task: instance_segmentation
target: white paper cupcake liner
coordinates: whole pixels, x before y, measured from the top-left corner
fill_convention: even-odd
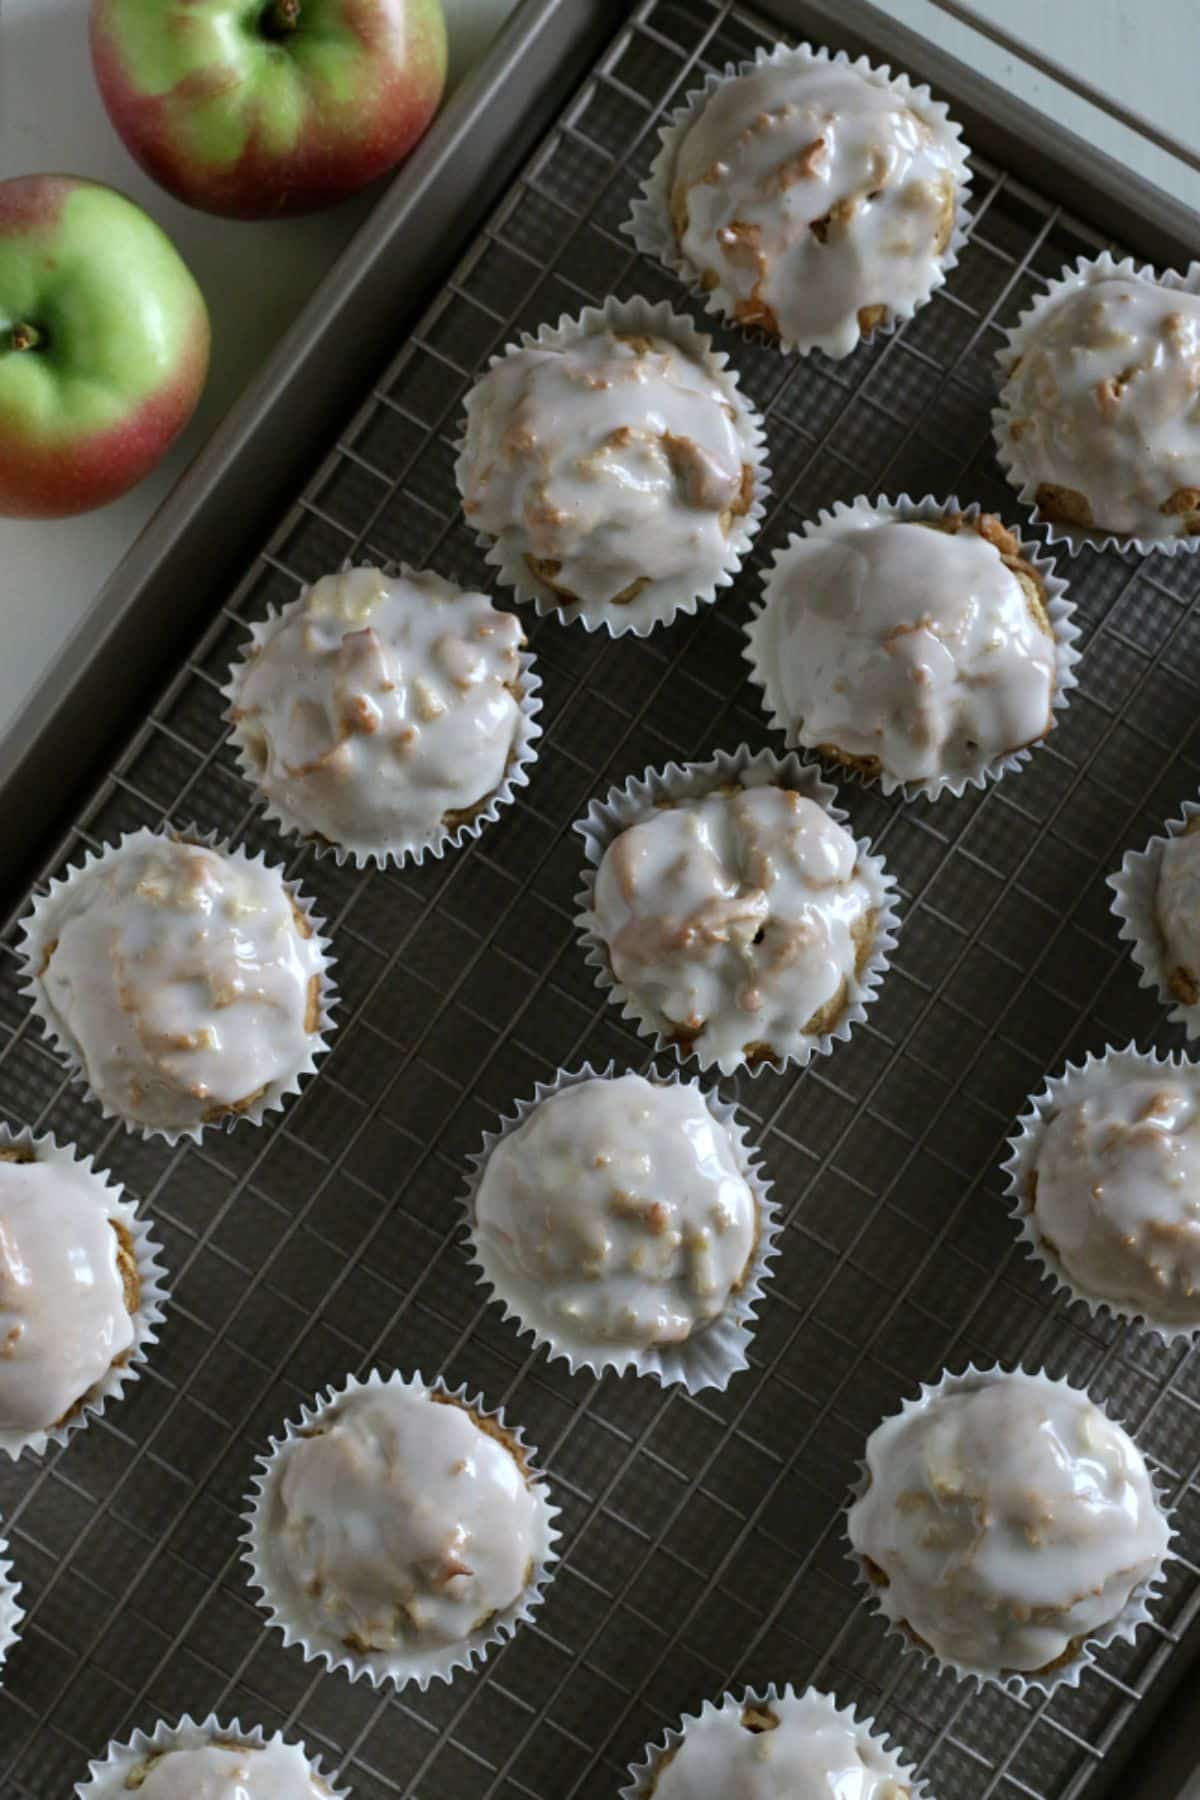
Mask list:
[[[836,1042],[848,1039],[855,1024],[861,1021],[887,970],[899,927],[898,888],[881,857],[871,852],[868,840],[858,840],[859,872],[872,889],[876,914],[876,940],[860,975],[852,979],[852,999],[835,1027],[770,1061],[748,1064],[740,1053],[713,1056],[697,1046],[685,1054],[678,1041],[663,1031],[666,1022],[616,977],[592,910],[596,875],[608,846],[622,831],[646,817],[659,804],[703,795],[732,782],[747,787],[775,785],[796,791],[823,807],[837,824],[846,826],[847,814],[834,804],[836,793],[814,764],[804,763],[794,752],[784,756],[765,750],[752,754],[745,743],[732,752],[721,751],[707,761],[650,768],[590,804],[586,815],[573,826],[584,840],[587,867],[576,900],[575,926],[589,966],[595,970],[595,984],[658,1050],[673,1053],[682,1064],[694,1059],[702,1069],[716,1067],[726,1076],[742,1069],[757,1077],[768,1066],[778,1072],[789,1066],[805,1067],[814,1056],[828,1054]]]
[[[111,1741],[103,1757],[89,1762],[87,1779],[76,1783],[73,1790],[76,1800],[127,1800],[132,1789],[127,1785],[130,1774],[149,1758],[175,1751],[205,1748],[214,1742],[229,1746],[244,1746],[264,1749],[291,1742],[305,1758],[315,1778],[328,1790],[329,1800],[350,1800],[350,1791],[323,1774],[320,1759],[310,1756],[304,1743],[286,1739],[280,1731],[268,1735],[261,1726],[243,1727],[237,1719],[225,1725],[213,1713],[199,1723],[186,1714],[174,1725],[161,1720],[150,1734],[139,1729],[125,1742]]]
[[[1140,974],[1139,987],[1154,989],[1168,1011],[1168,1021],[1182,1025],[1188,1038],[1200,1037],[1200,1004],[1183,1004],[1169,987],[1166,948],[1157,914],[1157,891],[1163,851],[1168,839],[1184,834],[1195,820],[1194,829],[1200,830],[1200,802],[1184,802],[1181,817],[1166,821],[1165,834],[1152,837],[1142,851],[1126,853],[1118,871],[1106,879],[1115,894],[1112,911],[1120,923],[1119,938],[1131,942],[1131,957]]]
[[[469,1396],[465,1384],[452,1391],[440,1377],[427,1383],[418,1371],[407,1378],[398,1371],[387,1377],[376,1368],[363,1380],[352,1374],[339,1386],[330,1386],[303,1407],[299,1419],[286,1421],[282,1437],[271,1438],[268,1453],[260,1456],[243,1515],[243,1560],[249,1567],[249,1586],[258,1592],[258,1604],[266,1614],[269,1627],[280,1631],[285,1647],[299,1646],[306,1660],[322,1662],[329,1672],[343,1671],[352,1682],[364,1678],[377,1688],[390,1683],[399,1688],[413,1682],[423,1692],[434,1678],[450,1682],[456,1673],[482,1664],[494,1648],[508,1641],[541,1605],[558,1559],[555,1546],[560,1534],[554,1522],[559,1515],[544,1476],[536,1467],[535,1453],[518,1428],[508,1423],[502,1409],[487,1408],[481,1396]],[[356,1654],[336,1640],[318,1641],[290,1616],[273,1552],[275,1534],[270,1516],[281,1450],[348,1395],[393,1385],[439,1393],[500,1430],[517,1449],[528,1471],[528,1484],[537,1501],[541,1540],[531,1579],[517,1599],[462,1642],[439,1647]]]
[[[886,1636],[897,1638],[904,1652],[940,1673],[974,1685],[976,1690],[995,1687],[1019,1699],[1034,1691],[1048,1695],[1060,1687],[1078,1687],[1083,1672],[1095,1662],[1097,1653],[1120,1641],[1132,1643],[1139,1629],[1151,1619],[1149,1607],[1161,1598],[1161,1582],[1166,1564],[1175,1556],[1173,1545],[1176,1535],[1172,1514],[1154,1470],[1146,1464],[1154,1499],[1168,1527],[1168,1543],[1154,1572],[1134,1588],[1122,1609],[1112,1621],[1087,1635],[1074,1655],[1045,1672],[1028,1674],[995,1672],[945,1659],[931,1648],[916,1641],[903,1621],[893,1616],[888,1605],[890,1589],[874,1582],[849,1537],[849,1513],[869,1487],[869,1469],[864,1455],[844,1514],[847,1555],[864,1598],[886,1623]],[[919,1395],[905,1400],[896,1412],[879,1423],[912,1414],[931,1399],[983,1386],[1010,1374],[1020,1374],[1049,1387],[1083,1395],[1115,1425],[1122,1422],[1083,1388],[1036,1370],[998,1364],[982,1369],[970,1364],[961,1373],[944,1372],[936,1383],[921,1383]]]
[[[642,637],[681,614],[690,615],[716,599],[719,590],[731,586],[753,542],[763,518],[770,489],[766,433],[762,418],[741,391],[737,373],[726,354],[714,349],[711,338],[697,331],[690,319],[674,311],[666,301],[653,304],[640,296],[622,301],[611,295],[601,307],[586,307],[576,319],[562,314],[557,324],[543,324],[535,336],[527,333],[489,360],[489,370],[510,356],[535,346],[560,349],[602,329],[664,337],[717,376],[735,410],[743,458],[755,471],[753,500],[747,512],[732,522],[723,567],[699,587],[687,576],[654,580],[627,604],[567,602],[532,574],[522,553],[502,537],[495,539],[478,530],[475,535],[487,558],[520,601],[532,602],[540,616],[556,614],[565,622],[579,621],[587,631],[605,630],[614,637],[631,633]],[[466,494],[466,435],[479,392],[478,382],[466,395],[466,413],[458,439],[455,472],[460,494]]]
[[[704,85],[690,93],[659,130],[660,150],[622,228],[642,253],[657,260],[678,277],[707,311],[755,340],[788,354],[821,350],[836,359],[852,352],[840,351],[829,337],[785,338],[743,324],[736,317],[736,297],[720,284],[710,289],[702,286],[697,271],[679,249],[671,213],[671,185],[681,142],[716,90],[727,81],[748,75],[768,63],[810,65],[817,63],[852,69],[877,86],[889,88],[918,115],[945,133],[947,147],[953,157],[956,194],[955,224],[947,247],[938,260],[928,292],[908,305],[889,310],[889,317],[868,335],[871,340],[889,335],[914,315],[945,282],[966,241],[970,218],[966,208],[971,180],[967,149],[945,103],[935,100],[928,87],[885,65],[876,67],[864,56],[852,60],[846,53],[802,43],[794,47],[779,45],[772,51],[761,45],[754,59],[727,65],[723,72],[707,74]]]
[[[304,607],[308,587],[281,609],[271,606],[265,618],[249,625],[250,635],[220,692],[228,704],[225,714],[241,775],[255,795],[265,818],[285,837],[297,840],[318,855],[330,855],[340,867],[351,861],[356,868],[399,866],[411,861],[421,866],[426,855],[438,859],[477,836],[516,798],[515,790],[528,785],[542,729],[537,717],[542,708],[541,685],[533,655],[524,649],[520,654],[520,702],[516,735],[502,780],[470,819],[452,827],[444,824],[429,836],[379,848],[348,847],[323,837],[264,791],[247,743],[234,715],[240,678],[252,657],[286,620]],[[390,577],[434,581],[458,594],[462,589],[429,570],[417,571],[403,563],[382,566],[381,572]],[[348,558],[342,566],[346,570],[359,565]]]
[[[1123,1048],[1108,1048],[1100,1057],[1089,1053],[1082,1064],[1067,1063],[1060,1075],[1048,1078],[1042,1090],[1030,1098],[1017,1123],[1017,1131],[1008,1141],[1010,1153],[1003,1166],[1011,1212],[1028,1253],[1068,1301],[1079,1301],[1094,1316],[1107,1314],[1123,1322],[1140,1324],[1167,1342],[1195,1339],[1200,1331],[1200,1318],[1194,1328],[1156,1317],[1148,1310],[1114,1301],[1078,1285],[1041,1233],[1032,1204],[1031,1186],[1048,1126],[1064,1107],[1107,1092],[1130,1079],[1175,1075],[1196,1068],[1182,1053],[1140,1052],[1132,1042]]]
[[[660,1738],[647,1745],[640,1760],[628,1766],[626,1783],[619,1791],[619,1800],[649,1800],[666,1763],[678,1753],[690,1729],[726,1714],[736,1720],[747,1707],[780,1709],[799,1702],[817,1703],[827,1715],[830,1724],[836,1723],[869,1740],[873,1749],[890,1763],[892,1780],[903,1784],[908,1800],[929,1800],[925,1783],[915,1777],[915,1767],[868,1715],[860,1716],[854,1705],[839,1706],[834,1697],[811,1686],[797,1694],[791,1682],[782,1686],[772,1683],[765,1687],[729,1690],[717,1701],[705,1700],[698,1714],[684,1714],[678,1726],[668,1727]]]
[[[728,1130],[736,1161],[756,1200],[759,1230],[752,1258],[741,1286],[720,1316],[684,1342],[638,1348],[600,1347],[569,1338],[561,1327],[528,1311],[528,1296],[516,1295],[511,1274],[475,1232],[476,1200],[488,1161],[498,1145],[542,1104],[559,1092],[593,1080],[611,1080],[627,1072],[611,1062],[599,1072],[586,1062],[578,1070],[560,1070],[550,1083],[536,1083],[533,1098],[516,1100],[514,1113],[502,1117],[499,1130],[485,1133],[481,1149],[468,1158],[469,1186],[461,1202],[469,1233],[469,1252],[480,1283],[536,1348],[545,1348],[548,1360],[565,1359],[572,1373],[632,1372],[656,1378],[662,1385],[680,1384],[691,1394],[707,1388],[724,1389],[733,1375],[749,1366],[747,1353],[771,1260],[778,1256],[781,1223],[759,1151],[748,1144],[738,1108],[698,1082],[686,1080],[677,1069],[664,1076],[652,1070],[647,1078],[659,1084],[688,1086],[698,1094],[715,1120]]]
[[[909,522],[936,519],[956,512],[973,521],[984,511],[977,501],[963,506],[955,495],[942,502],[929,495],[917,501],[902,493],[896,499],[859,497],[823,510],[798,533],[790,533],[786,546],[777,551],[764,581],[764,595],[756,604],[746,628],[747,642],[743,653],[750,666],[750,679],[762,690],[763,706],[772,728],[782,733],[789,748],[802,748],[810,755],[821,755],[816,746],[800,746],[798,726],[789,721],[776,663],[769,653],[765,625],[774,581],[780,578],[785,561],[797,543],[825,537],[836,538],[851,519],[881,517]],[[1056,670],[1052,709],[1056,720],[1068,707],[1071,692],[1078,684],[1075,669],[1081,654],[1076,644],[1080,634],[1073,603],[1065,597],[1068,587],[1040,546],[1021,541],[1019,555],[1036,570],[1044,584],[1046,612],[1053,632]],[[878,785],[884,795],[900,794],[907,802],[922,796],[930,801],[946,793],[960,798],[968,787],[981,788],[1026,765],[1050,734],[1035,743],[998,758],[981,760],[976,768],[964,775],[903,782],[886,771],[871,777],[857,767],[824,758],[840,775],[867,785]]]
[[[1011,437],[1012,409],[1003,397],[1014,362],[1024,353],[1048,309],[1067,292],[1088,284],[1093,279],[1120,277],[1147,280],[1170,290],[1200,294],[1200,262],[1193,262],[1184,274],[1171,269],[1158,271],[1127,256],[1117,261],[1107,250],[1094,257],[1080,257],[1040,293],[1011,330],[997,355],[997,380],[1002,394],[992,414],[992,432],[999,464],[1022,504],[1030,509],[1033,523],[1043,532],[1047,545],[1062,544],[1072,556],[1086,548],[1115,551],[1123,555],[1175,554],[1200,550],[1200,535],[1144,538],[1066,524],[1045,518],[1036,504],[1037,481],[1024,475],[1018,448]]]
[[[139,1307],[132,1317],[135,1338],[120,1362],[113,1364],[99,1382],[93,1385],[60,1422],[40,1431],[26,1432],[0,1427],[0,1450],[15,1460],[25,1451],[42,1456],[50,1446],[62,1446],[91,1420],[103,1414],[109,1402],[119,1401],[126,1386],[138,1378],[151,1346],[157,1342],[157,1332],[166,1302],[165,1273],[148,1221],[138,1217],[134,1204],[123,1197],[124,1188],[107,1173],[96,1168],[92,1156],[83,1157],[73,1146],[59,1144],[52,1134],[35,1135],[30,1129],[15,1131],[0,1122],[0,1150],[27,1146],[39,1162],[67,1166],[88,1176],[104,1199],[110,1215],[128,1231],[134,1250],[140,1283]]]
[[[18,1638],[25,1611],[19,1603],[21,1591],[20,1584],[13,1578],[9,1547],[4,1538],[0,1535],[0,1686],[3,1681],[3,1669],[8,1655]]]
[[[266,1114],[282,1109],[288,1099],[299,1093],[302,1080],[314,1072],[318,1058],[328,1050],[328,1040],[336,1025],[332,1013],[337,1003],[331,942],[324,934],[324,924],[297,883],[284,877],[278,865],[268,863],[261,852],[253,855],[212,831],[205,833],[192,825],[173,830],[143,828],[123,835],[117,844],[89,852],[62,877],[53,878],[22,920],[18,951],[22,964],[22,991],[42,1032],[74,1080],[106,1118],[118,1120],[128,1132],[148,1139],[161,1138],[173,1146],[188,1139],[198,1143],[206,1130],[228,1130],[241,1121],[259,1126]],[[313,942],[321,958],[321,1003],[318,1033],[295,1070],[270,1082],[259,1100],[239,1113],[183,1129],[148,1126],[129,1120],[109,1106],[92,1087],[80,1057],[46,1005],[39,974],[45,943],[53,932],[47,910],[73,882],[113,856],[161,839],[168,835],[217,852],[246,867],[279,875],[284,889],[309,924]]]

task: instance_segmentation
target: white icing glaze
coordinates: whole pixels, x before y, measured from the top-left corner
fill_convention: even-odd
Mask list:
[[[897,1761],[864,1725],[854,1722],[825,1695],[810,1692],[748,1707],[730,1700],[687,1723],[682,1744],[656,1779],[653,1800],[906,1800],[912,1790]],[[750,1729],[742,1723],[743,1715],[753,1720],[777,1719],[773,1729]]]
[[[273,1742],[260,1747],[220,1744],[170,1750],[147,1759],[146,1774],[137,1789],[139,1800],[327,1800],[330,1789],[314,1775],[302,1751],[296,1746]]]
[[[1166,840],[1161,854],[1156,895],[1156,910],[1163,935],[1169,981],[1190,1004],[1198,996],[1182,991],[1200,988],[1200,830],[1187,830]]]
[[[292,1623],[321,1642],[337,1641],[359,1654],[460,1644],[495,1614],[514,1603],[528,1584],[540,1549],[538,1502],[510,1448],[482,1430],[463,1405],[434,1401],[428,1391],[396,1383],[347,1395],[322,1414],[307,1435],[292,1437],[279,1453],[271,1525],[276,1563],[287,1590],[286,1603]]]
[[[1034,614],[1027,594],[995,545],[971,529],[952,533],[864,511],[823,526],[811,537],[795,540],[781,555],[767,585],[767,610],[761,625],[763,655],[786,716],[790,743],[833,748],[852,758],[878,758],[883,771],[899,782],[969,777],[997,759],[1035,741],[1049,729],[1056,676],[1054,639]]]
[[[299,827],[355,851],[374,852],[427,841],[496,791],[504,779],[517,735],[520,626],[512,614],[496,611],[485,594],[467,593],[431,572],[390,578],[368,567],[319,579],[299,603],[263,630],[248,661],[233,674],[231,716],[266,798]]]
[[[676,230],[687,207],[679,249],[707,285],[721,287],[742,323],[763,325],[789,343],[821,347],[836,357],[851,353],[861,337],[860,309],[879,307],[905,316],[933,290],[949,235],[958,160],[951,133],[939,117],[924,117],[890,86],[845,66],[791,57],[766,63],[717,87],[680,143],[671,186]]]
[[[851,1545],[888,1577],[879,1599],[889,1618],[902,1622],[943,1660],[980,1673],[1040,1672],[1119,1617],[1135,1588],[1153,1574],[1165,1552],[1169,1535],[1140,1452],[1122,1428],[1106,1418],[1084,1394],[1038,1377],[1016,1373],[981,1377],[977,1388],[932,1394],[876,1428],[865,1446],[870,1485],[849,1511]]]
[[[593,906],[594,927],[608,948],[614,975],[663,1019],[663,1030],[689,1039],[714,1059],[766,1045],[780,1059],[811,1038],[812,1021],[827,1008],[840,1014],[854,994],[861,955],[855,936],[870,938],[878,898],[849,833],[815,802],[783,787],[759,786],[717,792],[654,810],[611,842],[597,872]],[[820,1030],[829,1030],[834,1020],[821,1018]]]
[[[1162,508],[1181,490],[1200,488],[1200,296],[1132,277],[1102,275],[1092,271],[1054,297],[1020,337],[1020,357],[1000,396],[1010,415],[1006,427],[1016,468],[1031,484],[1063,487],[1085,497],[1092,526],[1149,539],[1187,532],[1187,509],[1165,513]]]
[[[81,1168],[61,1162],[0,1162],[0,1430],[33,1432],[43,1430],[63,1419],[102,1379],[115,1361],[131,1349],[135,1334],[118,1265],[119,1239],[112,1220],[121,1216],[104,1184]]]
[[[471,394],[461,478],[465,513],[472,524],[543,567],[542,577],[592,611],[617,604],[634,583],[686,577],[698,593],[713,584],[728,559],[730,518],[744,509],[744,472],[750,465],[747,428],[727,379],[664,338],[621,337],[603,328],[556,347],[539,343],[509,352],[488,371]]]
[[[738,1162],[731,1133],[713,1115],[695,1086],[655,1084],[636,1074],[575,1084],[547,1098],[492,1151],[476,1199],[476,1230],[481,1243],[503,1275],[503,1292],[524,1318],[581,1349],[632,1348],[682,1341],[721,1313],[747,1271],[757,1234],[756,1200]]]
[[[1072,1282],[1088,1296],[1169,1324],[1200,1325],[1200,1081],[1195,1072],[1147,1071],[1106,1082],[1096,1091],[1064,1106],[1048,1125],[1036,1161],[1036,1189],[1032,1211],[1038,1230]]]
[[[146,833],[69,876],[37,909],[31,945],[39,1001],[59,1035],[79,1060],[97,1097],[124,1119],[152,1129],[187,1130],[240,1108],[303,1067],[319,1030],[316,1005],[323,959],[307,921],[292,903],[278,871],[201,846]]]

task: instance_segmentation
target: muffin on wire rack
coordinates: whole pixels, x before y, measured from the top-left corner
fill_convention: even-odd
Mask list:
[[[506,584],[540,610],[614,635],[644,635],[681,612],[691,613],[731,583],[758,528],[768,487],[763,423],[743,395],[728,359],[667,304],[610,298],[602,308],[590,308],[507,347],[469,391],[456,472],[465,515]]]
[[[185,1715],[175,1726],[161,1720],[152,1733],[139,1730],[127,1742],[111,1742],[103,1758],[91,1762],[87,1779],[75,1785],[76,1800],[126,1800],[135,1792],[139,1800],[350,1800],[349,1791],[322,1774],[319,1759],[311,1759],[302,1746],[286,1742],[279,1732],[269,1736],[259,1727],[243,1728],[237,1719],[226,1725],[212,1715],[198,1723]]]
[[[597,1075],[587,1064],[581,1071],[562,1072],[483,1141],[466,1201],[471,1250],[481,1278],[522,1328],[575,1369],[632,1371],[697,1389],[724,1386],[746,1364],[754,1312],[776,1248],[777,1214],[757,1157],[748,1147],[737,1109],[697,1083],[612,1070]]]
[[[834,1697],[810,1687],[798,1696],[790,1684],[780,1689],[773,1684],[766,1689],[725,1694],[719,1702],[706,1701],[698,1715],[684,1717],[631,1768],[619,1800],[764,1800],[919,1800],[926,1790],[900,1752],[890,1747],[871,1719],[858,1717],[853,1706],[839,1707]]]
[[[361,566],[323,577],[284,610],[252,628],[252,638],[224,691],[243,774],[266,803],[268,815],[283,830],[363,866],[438,856],[481,831],[528,781],[538,736],[539,682],[517,617],[494,608],[486,595],[466,592],[431,571],[387,573]]]
[[[163,1271],[151,1233],[121,1189],[70,1147],[59,1146],[53,1137],[0,1127],[0,1437],[0,1448],[14,1457],[65,1443],[71,1434],[117,1399],[154,1342],[163,1307]]]
[[[810,765],[741,747],[702,763],[651,769],[594,803],[576,828],[584,838],[588,863],[576,921],[598,984],[657,1046],[723,1071],[803,1064],[849,1035],[884,976],[897,925],[895,887],[880,858],[852,837],[833,803],[834,791]]]
[[[945,1377],[876,1428],[867,1441],[863,1474],[848,1513],[848,1535],[864,1586],[906,1645],[960,1678],[1003,1686],[1015,1693],[1077,1683],[1097,1648],[1137,1633],[1162,1572],[1172,1533],[1144,1459],[1131,1438],[1081,1391],[1042,1373],[973,1369]]]
[[[307,900],[279,869],[209,836],[142,829],[84,861],[37,898],[25,922],[21,951],[31,1007],[55,1048],[109,1117],[172,1143],[244,1117],[258,1124],[268,1110],[282,1106],[325,1049],[334,998],[329,947]]]
[[[262,1605],[288,1645],[355,1680],[424,1687],[481,1661],[538,1607],[555,1560],[556,1510],[518,1430],[461,1389],[378,1371],[319,1397],[261,1459],[246,1513],[245,1556]]]
[[[1010,482],[1047,528],[1050,541],[1169,553],[1200,547],[1200,426],[1194,401],[1200,380],[1200,262],[1181,273],[1151,269],[1104,253],[1078,262],[1049,284],[1011,332],[999,355],[1000,397],[992,421],[997,453]]]
[[[824,513],[779,551],[766,578],[763,602],[748,625],[746,656],[773,724],[793,746],[814,750],[857,775],[910,798],[960,794],[1019,768],[1054,725],[1076,683],[1078,627],[1053,563],[979,506],[902,496],[895,500],[858,498]]]
[[[907,319],[943,284],[965,239],[965,201],[969,180],[967,152],[943,104],[903,75],[804,44],[759,51],[757,59],[709,76],[704,87],[689,95],[660,133],[662,146],[626,227],[640,250],[657,257],[704,296],[709,310],[734,323],[760,329],[786,350],[822,350],[834,357],[848,356],[863,337]]]

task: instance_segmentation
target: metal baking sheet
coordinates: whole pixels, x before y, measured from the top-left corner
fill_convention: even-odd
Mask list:
[[[365,1800],[607,1797],[647,1738],[732,1682],[815,1681],[872,1712],[917,1758],[941,1800],[1115,1793],[1125,1749],[1177,1669],[1200,1599],[1200,1361],[1053,1303],[1016,1246],[996,1173],[1010,1122],[1049,1068],[1108,1042],[1180,1044],[1118,945],[1103,876],[1196,792],[1200,561],[1085,555],[1066,566],[1087,638],[1081,685],[1063,722],[1026,771],[981,795],[906,806],[845,784],[843,802],[901,879],[906,915],[894,967],[865,1026],[804,1074],[723,1083],[747,1108],[789,1222],[746,1372],[724,1394],[690,1397],[631,1380],[569,1378],[484,1309],[460,1244],[456,1203],[467,1155],[514,1096],[581,1058],[647,1067],[645,1047],[599,999],[570,929],[581,851],[569,828],[593,794],[649,764],[767,738],[739,653],[754,571],[720,604],[646,640],[608,640],[524,614],[545,686],[547,732],[531,788],[475,846],[421,870],[365,875],[287,852],[333,929],[344,1006],[332,1056],[284,1117],[173,1151],[106,1126],[30,1028],[8,930],[0,976],[0,1112],[93,1150],[152,1212],[172,1270],[173,1307],[148,1370],[120,1405],[44,1462],[0,1467],[0,1506],[29,1614],[0,1686],[0,1792],[57,1800],[113,1736],[187,1710],[290,1728]],[[704,76],[775,36],[749,12],[708,0],[642,0],[178,674],[51,858],[54,870],[136,825],[199,822],[279,857],[284,847],[250,807],[223,735],[218,687],[250,621],[347,556],[411,561],[485,587],[490,573],[461,519],[450,466],[463,394],[475,372],[515,332],[614,293],[682,298],[664,272],[635,258],[617,229],[655,148],[658,115]],[[868,1430],[943,1365],[1019,1358],[1086,1384],[1133,1428],[1177,1504],[1181,1540],[1153,1626],[1049,1702],[972,1692],[903,1658],[859,1599],[843,1552],[842,1505]],[[264,1630],[238,1562],[239,1508],[265,1437],[317,1387],[380,1362],[464,1380],[507,1408],[539,1447],[564,1513],[565,1555],[544,1610],[479,1676],[396,1697],[318,1673]],[[775,494],[754,567],[817,508],[861,491],[953,492],[1017,516],[989,449],[993,352],[1042,275],[1108,240],[999,166],[978,162],[971,242],[946,288],[903,330],[840,362],[791,358],[717,332],[769,423]]]

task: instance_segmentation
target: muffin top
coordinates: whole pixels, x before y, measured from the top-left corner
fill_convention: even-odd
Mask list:
[[[810,1690],[801,1696],[789,1694],[768,1702],[739,1704],[730,1698],[687,1724],[682,1743],[658,1773],[652,1791],[656,1800],[705,1800],[736,1796],[736,1800],[906,1800],[913,1790],[897,1757],[827,1696]]]
[[[136,1787],[139,1800],[326,1800],[332,1790],[313,1772],[300,1748],[275,1741],[258,1747],[215,1741],[210,1745],[176,1749],[148,1757],[145,1763],[136,1767],[124,1785]]]
[[[866,1443],[868,1487],[849,1512],[850,1541],[877,1585],[883,1611],[938,1657],[971,1672],[1044,1674],[1077,1652],[1083,1640],[1116,1620],[1136,1587],[1154,1573],[1167,1547],[1169,1534],[1140,1452],[1123,1429],[1105,1416],[1082,1392],[1019,1372],[981,1376],[976,1387],[931,1393],[876,1429]]]
[[[973,520],[955,512],[931,523],[863,512],[822,524],[810,537],[793,539],[766,581],[766,607],[751,627],[752,652],[765,681],[769,706],[784,722],[789,742],[820,750],[890,784],[968,780],[997,759],[1034,742],[1049,730],[1056,677],[1055,651],[1040,574],[1021,558],[1018,540],[989,514]]]
[[[872,946],[878,897],[876,877],[862,862],[854,839],[822,806],[790,789],[732,786],[654,809],[610,843],[597,872],[592,910],[594,929],[607,946],[614,975],[661,1020],[658,1029],[704,1059],[726,1065],[788,1058],[834,1027],[849,1005]]]
[[[336,1643],[359,1656],[434,1649],[463,1642],[522,1595],[544,1546],[542,1510],[523,1461],[508,1439],[459,1403],[399,1381],[357,1390],[335,1403],[281,1449],[273,1463],[268,1547],[274,1563],[278,1610],[318,1645]]]
[[[140,1283],[127,1221],[129,1212],[97,1176],[64,1160],[36,1161],[36,1150],[0,1146],[0,1430],[24,1434],[47,1430],[63,1421],[134,1344],[133,1314],[138,1308]]]
[[[230,718],[258,787],[288,822],[348,849],[369,854],[423,844],[469,819],[503,782],[518,732],[521,627],[511,614],[495,610],[485,595],[466,592],[429,571],[392,578],[366,567],[324,577],[308,590],[300,603],[258,630],[248,658],[232,676]]]
[[[1200,1084],[1191,1069],[1114,1078],[1099,1090],[1064,1105],[1048,1125],[1035,1164],[1030,1203],[1036,1230],[1072,1282],[1084,1293],[1121,1311],[1140,1313],[1153,1321],[1187,1328],[1200,1325]]]
[[[795,56],[773,59],[716,87],[679,144],[671,182],[671,209],[678,247],[704,287],[720,290],[725,309],[745,325],[759,326],[802,348],[820,347],[836,357],[851,353],[860,337],[896,313],[906,315],[933,291],[953,229],[960,155],[953,133],[937,114],[925,114],[886,81],[823,59]]]
[[[321,953],[309,923],[275,869],[177,838],[144,832],[67,878],[35,912],[28,945],[39,1004],[105,1106],[128,1123],[152,1129],[187,1131],[251,1108],[278,1080],[288,1080],[305,1065],[320,1031]]]
[[[694,595],[710,588],[728,562],[732,525],[752,504],[749,422],[735,403],[733,384],[714,363],[700,360],[664,338],[619,333],[605,327],[556,347],[536,343],[510,352],[494,364],[469,396],[466,442],[458,470],[465,515],[478,530],[504,542],[534,577],[564,603],[589,613],[627,606],[655,583],[678,580]]]
[[[1037,487],[1037,504],[1045,517],[1069,524],[1150,539],[1200,532],[1200,422],[1195,403],[1200,381],[1200,296],[1165,287],[1148,278],[1102,275],[1092,270],[1052,299],[1021,338],[1019,356],[1010,368],[1000,399],[1009,416],[1001,428],[1008,438],[1015,470]]]
[[[1200,1001],[1200,828],[1190,823],[1185,831],[1166,840],[1162,851],[1156,890],[1156,911],[1164,942],[1168,985],[1184,1005],[1193,1005]]]
[[[740,1165],[733,1138],[694,1086],[654,1083],[635,1073],[614,1079],[596,1078],[565,1088],[544,1100],[494,1148],[476,1197],[476,1237],[502,1292],[522,1317],[580,1351],[632,1350],[684,1340],[720,1314],[745,1276],[759,1228],[755,1198]]]

